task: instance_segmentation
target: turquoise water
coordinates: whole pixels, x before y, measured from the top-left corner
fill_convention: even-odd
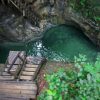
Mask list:
[[[41,56],[45,57],[50,60],[59,61],[73,61],[74,56],[78,56],[80,54],[86,55],[89,60],[91,61],[95,61],[96,58],[99,52],[99,51],[95,45],[93,45],[93,43],[87,38],[86,37],[82,32],[82,31],[79,30],[71,26],[60,25],[60,26],[55,27],[48,30],[44,33],[44,37],[42,39],[35,42],[32,42],[25,45],[25,44],[19,46],[19,45],[12,44],[12,45],[5,44],[5,45],[0,46],[0,62],[4,62],[6,58],[9,51],[10,50],[26,50],[28,54],[28,55],[37,56]]]
[[[78,56],[80,54],[86,55],[89,60],[94,61],[97,55],[97,54],[99,51],[88,38],[86,38],[82,32],[82,31],[79,30],[71,26],[68,26],[63,25],[53,28],[50,29],[44,33],[44,35],[43,39],[34,43],[29,44],[28,47],[29,48],[31,49],[28,49],[28,54],[33,55],[44,56],[49,59],[51,60],[62,61],[73,61],[74,56]]]

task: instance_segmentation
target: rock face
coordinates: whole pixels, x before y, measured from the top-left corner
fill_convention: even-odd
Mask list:
[[[86,36],[94,43],[99,47],[100,47],[100,26],[96,25],[95,23],[88,19],[83,18],[83,17],[75,12],[74,11],[70,6],[69,8],[69,4],[68,0],[31,0],[27,3],[30,5],[30,8],[33,14],[33,12],[37,15],[39,20],[38,23],[39,26],[38,29],[36,25],[34,28],[31,29],[35,29],[35,32],[29,34],[30,33],[25,31],[27,30],[24,31],[27,33],[23,34],[23,32],[20,32],[18,36],[16,33],[15,40],[18,41],[16,40],[25,41],[30,40],[32,38],[36,37],[36,36],[33,36],[33,33],[36,35],[39,33],[43,33],[42,32],[51,27],[54,25],[64,24],[73,25],[76,27],[81,28]],[[22,26],[19,24],[17,27],[17,28],[19,31]],[[37,37],[42,37],[41,36],[41,34],[39,34]],[[25,24],[27,28],[30,25]],[[11,36],[13,35],[11,34],[9,35]],[[14,38],[12,37],[12,41]],[[13,31],[12,33],[15,34]],[[23,38],[24,36],[24,40]]]
[[[42,37],[42,36],[40,28],[36,27],[37,26],[33,27],[33,26],[30,22],[23,18],[23,16],[19,15],[17,15],[9,9],[5,8],[6,7],[1,7],[0,10],[0,42],[30,42],[30,41],[38,39]]]
[[[48,27],[48,23],[49,25],[50,23],[54,25],[64,24],[73,25],[76,27],[81,28],[86,36],[94,43],[98,46],[100,47],[100,26],[95,24],[95,23],[88,19],[82,18],[84,17],[80,15],[73,11],[75,10],[71,9],[72,8],[68,6],[68,0],[37,0],[33,3],[32,7],[35,13],[36,12],[40,18],[40,22],[39,22],[41,29],[42,27],[44,31],[47,25]],[[43,23],[44,22],[46,23]]]

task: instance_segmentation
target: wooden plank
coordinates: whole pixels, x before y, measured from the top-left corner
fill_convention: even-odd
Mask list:
[[[0,97],[2,97],[11,98],[9,97],[15,98],[19,97],[20,98],[31,98],[35,99],[36,97],[36,95],[23,94],[19,94],[9,93],[11,94],[6,93],[2,94],[4,93],[0,93]]]
[[[16,80],[18,81],[14,80],[12,81],[4,81],[4,83],[2,84],[10,84],[21,85],[30,86],[31,85],[36,86],[36,82],[30,81],[22,81]],[[0,81],[0,85],[1,84],[3,81]]]
[[[9,65],[11,63],[10,67],[8,69],[9,74],[10,72],[10,71],[13,66],[19,58],[18,58],[21,53],[21,51],[10,51],[7,61]],[[19,60],[18,64],[19,64],[23,61]],[[19,52],[17,54],[13,52]],[[11,53],[12,53],[12,54],[11,55]],[[10,59],[10,60],[9,61],[9,59]]]
[[[30,58],[27,57],[27,63],[30,64],[31,63],[37,65],[41,64],[41,62],[42,60],[38,58],[35,57],[30,59]]]
[[[14,78],[14,76],[0,76],[0,81],[7,80],[13,80]]]
[[[32,72],[22,71],[22,75],[25,75],[27,76],[30,75],[28,76],[32,75],[30,76],[34,75],[35,72]]]
[[[22,80],[32,80],[32,76],[27,76],[21,75],[20,78]]]
[[[27,67],[23,70],[31,72],[34,72],[38,69],[36,68],[27,68]]]
[[[16,84],[12,83],[6,84],[3,82],[1,83],[0,84],[0,89],[6,89],[15,90],[13,89],[20,90],[37,90],[37,86],[34,84],[30,85],[26,85],[22,84],[23,85],[19,84]]]
[[[4,96],[0,97],[1,100],[29,100],[28,98],[24,99],[26,98],[17,98],[19,97],[15,98],[9,97],[2,97]]]
[[[16,71],[12,70],[11,70],[12,71],[8,74],[13,75],[17,72]],[[7,71],[7,70],[7,68],[5,72],[9,73]]]
[[[35,72],[33,77],[33,81],[35,79],[41,67],[41,65],[39,65],[39,66]]]
[[[11,78],[12,80],[13,76],[0,76],[0,79],[5,78]]]
[[[6,72],[2,72],[2,76],[12,76]]]
[[[8,93],[21,94],[26,94],[29,95],[27,94],[32,95],[36,95],[37,91],[38,90],[24,90],[12,89],[13,90],[7,89],[0,89],[0,93],[4,93],[2,94],[6,93],[10,94]]]
[[[26,67],[33,68],[37,68],[38,66],[39,65],[31,64],[26,64]]]
[[[25,51],[10,51],[9,54],[8,58],[7,61],[8,59],[8,64],[12,64],[14,60],[16,57],[16,56],[20,55],[20,58],[21,56],[24,60],[25,59],[25,55],[26,55]],[[19,57],[15,62],[14,64],[20,64],[21,59],[20,61]]]
[[[15,72],[19,66],[20,65],[13,65],[13,66],[10,70],[10,72]],[[7,65],[7,68],[6,66],[5,71],[8,71],[8,69],[10,66],[11,65]]]
[[[13,67],[18,67],[19,64],[14,64]],[[8,64],[7,63],[6,68],[9,68],[10,66],[10,64]]]
[[[21,51],[10,51],[7,59],[9,65],[10,64],[11,65],[12,64],[14,60],[18,55],[19,53],[20,55]],[[21,59],[17,59],[15,63],[15,64],[19,64],[20,60]]]
[[[22,86],[20,85],[24,86],[22,85],[28,86],[32,85],[36,86],[36,82],[30,81],[17,81],[13,80],[15,81],[7,81],[1,82],[0,80],[0,84],[3,84],[8,85],[6,84],[11,85],[11,84],[18,85]]]

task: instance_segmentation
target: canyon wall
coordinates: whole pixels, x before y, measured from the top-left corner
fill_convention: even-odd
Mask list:
[[[15,36],[13,35],[16,39],[12,38],[12,41],[16,40],[17,41],[19,40],[25,42],[26,40],[26,42],[32,39],[42,37],[42,34],[41,33],[46,30],[53,26],[63,24],[72,25],[76,27],[81,29],[88,38],[95,44],[99,47],[100,47],[100,25],[91,20],[92,19],[85,18],[71,7],[69,4],[69,0],[27,0],[26,10],[27,8],[31,11],[31,16],[32,14],[36,14],[36,15],[39,20],[38,21],[31,18],[31,20],[35,20],[33,21],[39,24],[34,24],[32,29],[32,26],[31,28],[32,32],[30,32],[30,36],[27,32],[27,35],[25,30],[23,34],[23,32],[18,32],[20,33],[16,38],[16,34],[18,33],[14,33],[15,35]],[[14,23],[16,22],[12,23],[12,26]],[[21,3],[22,0],[20,0]],[[95,4],[95,2],[92,3]],[[16,25],[15,27],[17,27]]]

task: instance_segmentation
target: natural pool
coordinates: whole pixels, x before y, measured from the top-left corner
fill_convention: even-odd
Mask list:
[[[96,58],[100,51],[97,48],[82,32],[82,31],[75,28],[75,27],[64,25],[59,25],[61,26],[57,26],[52,28],[48,30],[44,33],[44,37],[42,39],[35,42],[31,42],[27,44],[9,44],[1,45],[0,48],[0,62],[4,62],[6,58],[9,51],[10,50],[26,50],[28,54],[28,55],[37,56],[41,56],[45,57],[50,60],[59,61],[73,61],[74,56],[78,56],[80,54],[86,55],[89,60],[91,61],[95,61]]]

